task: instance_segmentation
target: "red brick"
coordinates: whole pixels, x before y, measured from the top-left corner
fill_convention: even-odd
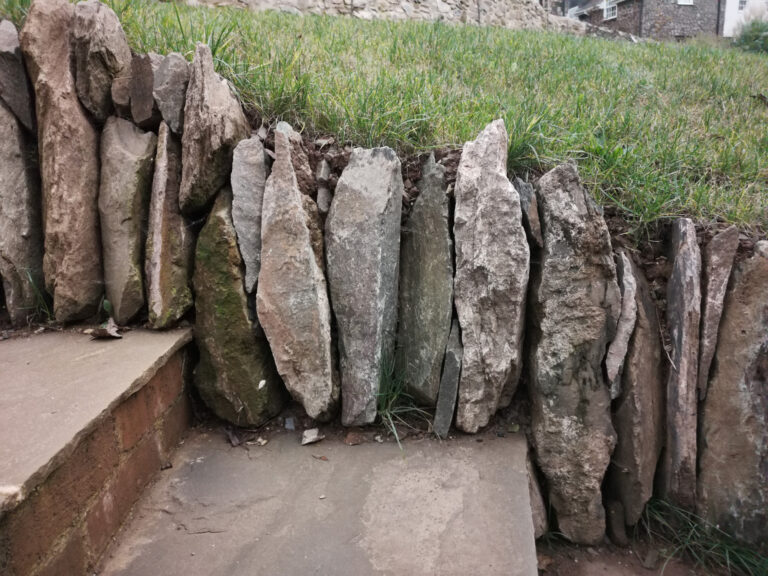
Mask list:
[[[191,403],[188,396],[184,393],[178,400],[168,411],[163,419],[161,427],[161,451],[164,459],[168,460],[174,450],[185,435],[189,427],[191,419]]]
[[[183,365],[185,352],[182,350],[173,355],[157,372],[148,385],[151,389],[150,409],[154,419],[158,418],[168,410],[175,403],[177,399],[184,391],[184,382]]]
[[[49,560],[36,576],[84,576],[86,573],[86,554],[82,537],[78,532],[69,538],[69,540],[61,551]]]

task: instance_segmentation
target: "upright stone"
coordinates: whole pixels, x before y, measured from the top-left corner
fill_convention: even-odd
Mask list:
[[[623,505],[622,525],[634,526],[640,519],[645,505],[652,495],[654,478],[664,441],[664,403],[665,395],[666,357],[662,347],[657,312],[649,287],[642,273],[633,262],[629,261],[623,265],[623,275],[625,279],[631,276],[636,288],[633,296],[636,306],[636,320],[634,330],[629,341],[622,376],[621,393],[614,405],[613,424],[616,430],[617,442],[611,461],[608,476],[609,499],[615,499]]]
[[[150,204],[148,232],[145,254],[145,270],[150,326],[156,329],[169,328],[176,324],[193,304],[190,281],[194,251],[194,236],[179,209],[178,197],[181,174],[181,146],[178,138],[173,135],[165,123],[161,123],[159,130]]]
[[[443,167],[435,162],[433,154],[423,166],[420,190],[401,238],[399,301],[399,323],[395,366],[399,376],[404,378],[409,393],[419,402],[433,407],[437,401],[442,366],[450,331],[453,308],[453,245],[450,233],[449,202]]]
[[[203,44],[197,44],[190,80],[187,91],[184,114],[184,131],[182,141],[182,180],[180,194],[181,211],[188,214],[198,213],[205,208],[219,189],[228,181],[232,166],[233,151],[238,142],[249,136],[250,128],[238,101],[232,93],[228,84],[215,73],[210,48]]]
[[[485,426],[501,404],[509,404],[516,389],[522,366],[523,330],[529,272],[529,248],[523,227],[519,196],[506,175],[507,149],[507,133],[502,119],[487,126],[477,139],[464,145],[456,177],[454,234],[456,246],[455,298],[464,349],[456,422],[462,431],[473,433]]]
[[[334,377],[331,337],[331,317],[322,257],[317,258],[312,243],[309,219],[318,214],[305,211],[291,161],[290,144],[286,135],[276,131],[275,139],[276,160],[264,191],[262,225],[262,264],[257,290],[257,308],[259,321],[269,341],[278,371],[292,397],[300,402],[310,417],[319,420],[328,420],[333,416],[339,399],[339,386]]]
[[[70,65],[70,36],[74,7],[68,0],[33,0],[21,33],[21,45],[35,91],[43,203],[45,252],[43,266],[47,290],[53,297],[55,318],[63,323],[87,318],[97,311],[103,288],[101,253],[97,201],[99,186],[99,151],[98,136],[78,101]]]
[[[537,477],[534,463],[529,452],[527,459],[527,467],[529,486],[529,493],[534,529],[534,536],[537,541],[549,531],[548,515],[542,491]]]
[[[26,130],[33,132],[36,126],[33,101],[20,46],[17,30],[11,22],[3,19],[0,23],[0,98],[21,123]]]
[[[39,181],[39,177],[31,162],[32,151],[20,123],[7,107],[0,102],[0,268],[7,309],[13,324],[17,326],[25,325],[28,317],[33,317],[38,300],[44,291],[42,268],[43,247]]]
[[[328,276],[333,310],[338,326],[342,396],[342,425],[349,426],[368,424],[375,420],[377,395],[382,378],[393,363],[397,308],[398,274],[400,227],[403,187],[400,161],[389,147],[367,150],[355,148],[339,181],[326,223],[326,241]]]
[[[714,369],[702,413],[698,487],[700,514],[722,529],[755,546],[763,552],[768,552],[768,482],[766,476],[768,469],[768,242],[762,241],[757,244],[754,255],[736,265],[726,297],[715,358]]]
[[[684,218],[676,221],[673,228],[672,244],[673,266],[667,289],[667,322],[671,343],[671,366],[667,383],[666,426],[666,447],[661,486],[662,495],[677,505],[690,510],[695,509],[696,489],[697,411],[698,356],[699,348],[701,259],[694,226],[691,220]]]
[[[284,389],[275,368],[267,340],[254,327],[249,317],[248,299],[243,287],[242,266],[231,216],[231,191],[227,187],[219,193],[197,243],[194,277],[196,319],[195,324],[195,336],[200,352],[200,360],[194,375],[194,381],[203,399],[216,415],[239,426],[260,426],[280,412],[284,399]]]
[[[617,398],[621,393],[621,377],[629,343],[635,327],[637,312],[636,292],[637,288],[635,276],[631,269],[632,264],[628,256],[623,250],[618,250],[616,257],[616,264],[622,299],[621,310],[615,336],[609,346],[606,358],[606,373],[612,400]]]
[[[314,197],[316,196],[317,186],[310,164],[305,144],[300,133],[296,131],[287,122],[279,122],[276,127],[275,131],[284,133],[288,138],[291,146],[291,159],[300,190],[304,194]]]
[[[75,4],[75,15],[72,33],[72,45],[75,67],[76,88],[81,104],[100,122],[104,122],[113,110],[111,88],[114,78],[123,74],[128,70],[131,64],[132,55],[118,17],[109,7],[98,0],[86,0]]]
[[[131,74],[129,82],[130,109],[133,122],[144,129],[155,129],[159,124],[162,118],[159,108],[154,96],[155,75],[165,58],[155,53],[141,54],[133,56],[131,63]]]
[[[538,203],[533,185],[519,178],[515,178],[513,183],[515,188],[519,193],[524,227],[530,244],[538,248],[543,247],[543,241],[538,211]]]
[[[180,135],[183,131],[184,109],[187,88],[190,75],[190,66],[184,57],[177,53],[171,53],[164,58],[154,73],[153,96],[163,118],[173,132]]]
[[[712,360],[714,356],[725,295],[739,242],[739,231],[734,225],[715,235],[705,248],[703,256],[703,275],[702,312],[700,335],[700,349],[698,379],[699,400],[703,400],[706,396],[708,382]]]
[[[620,311],[621,298],[617,283],[609,233],[600,211],[581,185],[575,166],[561,165],[540,178],[536,186],[544,242],[539,265],[532,284],[529,392],[532,405],[532,429],[537,461],[548,481],[550,502],[556,512],[559,530],[574,543],[595,544],[602,540],[605,529],[605,514],[602,503],[601,484],[617,438],[611,423],[609,390],[603,375],[603,361],[608,343],[614,335]]]
[[[101,140],[101,183],[98,201],[100,216],[106,295],[112,306],[114,319],[119,324],[127,324],[144,305],[143,256],[145,239],[144,232],[147,227],[147,209],[151,192],[153,168],[157,139],[152,132],[144,132],[126,120],[110,116],[105,125]]]
[[[253,293],[256,287],[261,265],[261,247],[262,207],[266,181],[268,174],[267,157],[260,139],[256,135],[239,142],[234,151],[231,178],[231,184],[233,192],[232,218],[237,235],[238,244],[245,267],[245,288],[248,293]]]
[[[451,330],[445,351],[442,374],[441,378],[433,427],[435,434],[442,438],[446,438],[454,418],[463,354],[458,320],[454,319],[451,325]]]

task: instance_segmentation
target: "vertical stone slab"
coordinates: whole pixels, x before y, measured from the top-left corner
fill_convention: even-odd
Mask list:
[[[45,293],[42,269],[43,248],[39,177],[30,162],[33,149],[29,145],[21,124],[7,107],[0,102],[0,270],[7,309],[13,325],[23,326],[29,317],[34,317],[38,300]]]
[[[728,532],[768,553],[768,393],[768,242],[762,241],[757,244],[754,255],[736,265],[726,297],[715,358],[714,370],[702,411],[698,488],[700,514]]]
[[[462,364],[463,351],[458,320],[454,319],[451,325],[451,330],[446,347],[433,427],[435,434],[442,438],[446,438],[453,420],[455,410]]]
[[[242,266],[231,216],[232,191],[225,187],[218,195],[205,225],[201,231],[197,242],[193,283],[195,291],[195,336],[200,352],[200,360],[194,375],[194,381],[203,399],[216,415],[239,426],[260,426],[280,412],[284,401],[284,389],[277,373],[267,340],[259,330],[255,330],[249,316],[248,299],[243,287]]]
[[[145,272],[150,326],[156,329],[170,328],[178,322],[194,303],[190,287],[192,263],[194,252],[194,236],[179,209],[178,197],[181,174],[181,146],[178,138],[173,135],[165,123],[160,123],[150,203],[148,232],[145,254]]]
[[[21,33],[21,44],[28,70],[35,90],[43,203],[45,251],[43,265],[47,291],[53,296],[55,318],[63,323],[87,318],[97,311],[103,288],[101,252],[97,202],[99,186],[99,145],[98,136],[78,101],[71,69],[70,34],[74,11],[73,5],[66,0],[33,0]]]
[[[641,270],[630,260],[623,265],[623,278],[631,276],[636,288],[633,296],[636,306],[636,320],[634,330],[629,341],[622,376],[621,392],[614,405],[613,424],[616,430],[617,442],[611,461],[608,476],[609,497],[621,503],[623,510],[621,525],[634,526],[640,519],[645,505],[652,495],[654,478],[664,441],[664,428],[666,369],[666,357],[662,345],[656,306],[652,298],[650,290]]]
[[[455,299],[464,349],[456,423],[462,431],[473,433],[485,426],[496,411],[504,395],[508,404],[517,386],[522,366],[523,329],[529,272],[530,252],[523,227],[519,196],[507,177],[507,133],[502,119],[487,125],[475,141],[464,144],[456,178],[454,230],[456,250]]]
[[[177,53],[171,53],[164,57],[161,63],[154,72],[153,87],[153,97],[164,120],[174,133],[179,134],[183,132],[184,109],[187,89],[190,75],[190,66],[184,57]]]
[[[532,429],[537,461],[548,481],[550,503],[556,511],[559,531],[575,543],[594,544],[602,540],[605,529],[605,514],[602,503],[601,484],[617,438],[611,423],[609,390],[604,378],[603,361],[608,344],[614,335],[620,310],[620,298],[608,229],[597,206],[581,185],[575,166],[561,165],[540,178],[536,187],[544,241],[539,267],[532,281],[530,366],[529,389],[532,405]]]
[[[671,367],[667,383],[666,433],[666,445],[661,488],[663,496],[679,506],[691,510],[695,509],[696,491],[697,408],[698,362],[701,292],[701,260],[694,224],[690,219],[682,218],[674,223],[671,244],[673,267],[667,290],[667,322],[671,343]]]
[[[628,256],[623,250],[618,250],[616,256],[616,266],[622,299],[621,310],[615,335],[609,346],[605,362],[607,379],[610,387],[611,399],[616,399],[621,393],[621,377],[629,343],[635,327],[637,312],[636,292],[637,288],[635,276],[631,270],[632,264]]]
[[[322,257],[317,258],[313,248],[309,220],[313,216],[318,217],[316,209],[313,214],[306,212],[291,161],[290,143],[286,134],[275,132],[276,159],[264,193],[262,220],[262,263],[257,290],[257,308],[259,321],[269,341],[278,371],[292,397],[300,402],[310,417],[319,420],[329,420],[334,414],[339,398],[338,382],[334,378],[331,338],[331,317]]]
[[[374,421],[377,410],[377,395],[382,377],[394,363],[394,347],[397,312],[398,272],[403,185],[400,162],[393,150],[384,147],[368,150],[355,148],[338,182],[326,225],[326,254],[332,307],[338,327],[342,397],[342,424],[346,426],[364,425]]]
[[[442,366],[450,331],[453,308],[453,244],[450,233],[449,200],[443,167],[435,162],[433,154],[423,166],[419,197],[415,201],[401,239],[399,301],[399,323],[395,364],[398,375],[404,379],[408,391],[416,401],[433,407],[437,401]]]
[[[3,19],[0,23],[0,98],[8,107],[27,131],[33,132],[36,125],[34,111],[34,104],[19,42],[19,36],[13,23]]]
[[[291,159],[299,187],[302,193],[316,198],[317,186],[310,164],[306,147],[303,141],[301,134],[293,129],[287,122],[279,122],[275,128],[275,132],[281,132],[288,137],[291,148]]]
[[[155,74],[164,60],[163,56],[154,53],[134,55],[131,61],[131,73],[129,83],[130,112],[133,122],[144,129],[151,130],[159,126],[162,116],[154,96]]]
[[[713,237],[706,247],[703,254],[703,272],[702,313],[700,335],[700,347],[698,377],[699,400],[706,398],[707,387],[712,361],[715,351],[725,295],[734,260],[739,244],[739,231],[734,225]]]

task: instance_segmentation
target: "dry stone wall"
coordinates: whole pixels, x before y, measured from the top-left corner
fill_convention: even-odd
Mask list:
[[[18,326],[34,319],[34,308],[52,299],[55,318],[62,324],[92,317],[106,291],[114,319],[164,329],[193,318],[200,357],[193,381],[214,414],[239,426],[259,426],[279,413],[289,398],[303,405],[309,417],[323,422],[339,416],[345,426],[365,425],[377,420],[382,395],[401,385],[435,415],[433,431],[445,438],[453,425],[471,434],[490,424],[521,388],[531,401],[531,482],[540,534],[548,524],[577,543],[599,543],[607,530],[619,542],[625,526],[635,525],[654,490],[753,543],[767,542],[765,471],[768,467],[767,242],[759,242],[749,255],[735,228],[707,240],[687,218],[676,221],[667,239],[669,272],[652,274],[637,252],[614,244],[602,212],[582,186],[576,167],[566,163],[530,184],[506,172],[508,137],[503,120],[494,121],[460,152],[404,162],[389,148],[365,149],[340,146],[328,138],[310,141],[284,123],[254,131],[229,85],[215,73],[209,48],[199,44],[190,65],[179,55],[121,55],[122,65],[106,66],[106,55],[121,50],[125,39],[112,11],[93,0],[74,5],[65,0],[33,0],[18,45],[9,37],[9,23],[0,23],[0,128],[3,134],[0,163],[0,272],[11,321]]]

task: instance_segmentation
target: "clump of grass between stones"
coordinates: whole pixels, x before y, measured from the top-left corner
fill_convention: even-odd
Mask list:
[[[417,424],[425,424],[427,429],[431,429],[432,415],[427,411],[419,407],[412,396],[407,392],[405,379],[402,374],[398,373],[395,368],[395,363],[393,359],[384,360],[377,397],[377,416],[388,431],[392,434],[401,450],[403,449],[398,426],[417,431],[423,431]]]

